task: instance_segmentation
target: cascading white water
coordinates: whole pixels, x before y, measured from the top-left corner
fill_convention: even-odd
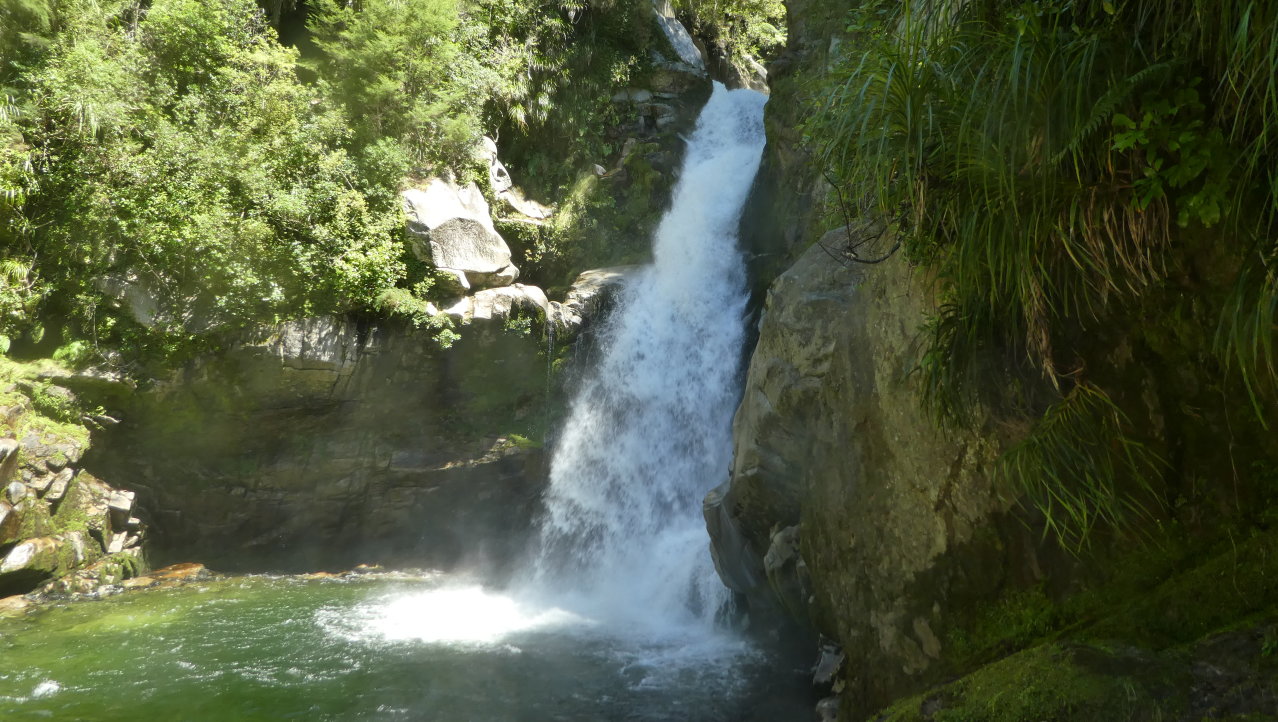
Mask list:
[[[535,586],[588,609],[595,618],[658,629],[709,618],[725,592],[714,577],[700,508],[702,496],[726,474],[731,452],[731,419],[735,403],[747,297],[744,264],[736,244],[740,214],[758,166],[764,142],[762,114],[766,96],[747,90],[729,91],[717,83],[690,139],[671,205],[654,237],[654,262],[629,282],[603,334],[600,360],[575,399],[553,457]]]

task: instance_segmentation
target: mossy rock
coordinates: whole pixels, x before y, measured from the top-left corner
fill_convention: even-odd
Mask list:
[[[49,513],[47,504],[33,496],[29,496],[13,506],[13,513],[17,519],[16,534],[7,538],[0,536],[0,544],[11,543],[21,540],[52,535],[56,529],[56,525]]]
[[[1013,590],[966,619],[959,617],[946,636],[951,668],[958,680],[894,704],[874,720],[1126,720],[1275,719],[1278,714],[1278,581],[1278,530],[1233,530],[1213,546],[1202,540],[1175,548],[1171,539],[1118,556],[1093,559],[1091,563],[1107,570],[1109,582],[1087,585],[1072,594],[1057,598],[1042,587]]]
[[[875,719],[884,722],[959,722],[1090,721],[1104,719],[1137,721],[1175,719],[1188,704],[1182,692],[1189,684],[1188,672],[1181,666],[1135,648],[1108,649],[1090,645],[1063,643],[1044,645],[1007,657],[951,684],[895,704]]]
[[[73,394],[63,388],[52,384],[42,378],[51,374],[67,375],[72,373],[51,361],[45,360],[27,363],[20,363],[0,357],[0,408],[6,411],[0,418],[9,428],[4,435],[21,440],[29,438],[51,448],[70,446],[82,453],[89,446],[89,430],[78,421],[82,411]],[[65,465],[70,459],[53,460]],[[34,459],[24,459],[24,463],[30,464]]]
[[[86,530],[105,540],[110,528],[108,503],[113,489],[87,472],[80,472],[69,485],[64,498],[57,507],[53,520],[59,530]]]
[[[147,568],[137,549],[131,549],[102,557],[73,573],[60,577],[42,587],[39,591],[46,594],[92,594],[107,585],[117,585],[125,580],[137,577]]]
[[[53,537],[41,537],[25,540],[10,549],[0,562],[0,597],[29,592],[45,580],[55,577],[64,570],[61,540]]]
[[[1243,623],[1252,618],[1272,614],[1278,602],[1278,528],[1267,531],[1256,531],[1250,536],[1231,536],[1219,545],[1214,555],[1190,570],[1173,576],[1149,592],[1126,604],[1116,613],[1108,616],[1086,632],[1092,638],[1121,638],[1157,648],[1195,642],[1216,631]]]

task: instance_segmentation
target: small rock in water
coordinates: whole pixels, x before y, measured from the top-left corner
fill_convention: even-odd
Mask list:
[[[26,611],[35,604],[21,594],[0,599],[0,616],[15,615]]]
[[[829,685],[834,683],[838,672],[842,666],[845,658],[844,654],[840,646],[829,640],[823,640],[820,646],[818,660],[813,670],[813,684],[818,685]]]
[[[830,696],[819,701],[816,706],[816,719],[820,722],[838,722],[839,718],[839,696]]]
[[[203,580],[213,575],[204,565],[196,563],[178,563],[152,572],[148,575],[160,582],[179,582]]]

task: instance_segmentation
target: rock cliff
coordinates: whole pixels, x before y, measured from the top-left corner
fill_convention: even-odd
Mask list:
[[[857,188],[833,189],[809,152],[802,125],[811,87],[859,40],[846,21],[848,6],[828,0],[788,0],[789,44],[770,66],[769,146],[742,229],[759,302],[758,335],[735,424],[733,469],[704,502],[716,566],[724,583],[748,598],[754,623],[766,626],[785,613],[826,638],[817,677],[840,697],[820,704],[822,719],[931,719],[945,709],[987,720],[985,704],[1013,710],[998,719],[1091,719],[1088,705],[1118,704],[1116,677],[1141,676],[1132,686],[1166,719],[1193,719],[1203,705],[1231,709],[1234,686],[1263,684],[1250,646],[1219,688],[1197,687],[1189,706],[1162,698],[1186,665],[1181,652],[1265,635],[1276,611],[1265,596],[1246,590],[1271,578],[1264,559],[1274,499],[1272,435],[1246,410],[1252,401],[1211,352],[1222,279],[1230,262],[1225,253],[1189,252],[1142,308],[1070,335],[1065,343],[1093,382],[1109,390],[1116,411],[1140,446],[1159,458],[1156,498],[1125,530],[1094,525],[1090,547],[1066,550],[1052,538],[1047,512],[1023,501],[1034,481],[996,473],[1000,456],[1030,435],[1052,396],[1043,377],[993,353],[976,384],[977,408],[968,422],[943,427],[922,404],[919,374],[928,320],[940,315],[935,280],[898,250],[890,231],[855,216]],[[1088,657],[1094,645],[1124,652],[1106,660],[1105,690],[1076,684],[1099,679]],[[1059,676],[1017,677],[1016,651],[1027,669],[1043,660],[1063,660]],[[1239,585],[1222,591],[1206,570],[1229,564]],[[957,679],[946,687],[898,701],[933,684]],[[1025,707],[1004,705],[1003,694],[1015,694]],[[897,700],[887,717],[872,716]]]
[[[1015,499],[996,486],[993,467],[1009,435],[982,412],[967,430],[944,429],[922,408],[915,368],[921,348],[921,328],[938,307],[930,278],[894,251],[892,232],[860,218],[848,218],[803,143],[804,84],[837,56],[845,6],[821,0],[790,0],[788,48],[767,68],[772,95],[767,118],[769,146],[741,229],[761,307],[758,333],[734,427],[734,457],[729,477],[706,498],[705,511],[717,568],[725,584],[746,596],[756,624],[768,625],[784,614],[829,640],[819,676],[841,696],[818,707],[827,715],[841,709],[840,719],[861,719],[900,696],[954,671],[947,636],[954,622],[1013,582],[1036,577],[1035,539],[1009,514]],[[836,217],[849,225],[827,232]],[[869,239],[858,251],[849,239]]]
[[[921,411],[910,367],[918,330],[932,302],[927,286],[904,261],[869,266],[852,263],[823,242],[812,246],[771,286],[734,427],[734,457],[730,480],[708,498],[707,513],[716,541],[717,563],[726,584],[765,605],[778,603],[841,641],[850,663],[849,680],[861,698],[883,700],[942,657],[938,635],[948,617],[950,599],[966,599],[977,589],[997,585],[1003,573],[1004,557],[986,532],[1008,505],[993,488],[990,471],[998,450],[995,439],[971,432],[943,432]],[[799,557],[788,552],[798,536]]]
[[[504,332],[500,323],[474,324],[451,349],[439,349],[430,333],[392,324],[364,324],[349,318],[321,317],[284,323],[253,334],[234,346],[123,402],[120,424],[108,432],[90,463],[103,473],[130,477],[152,519],[154,552],[158,558],[177,561],[189,556],[221,569],[346,567],[366,560],[447,567],[463,564],[503,566],[520,552],[534,515],[541,476],[540,444],[548,389],[547,363],[539,337]]]

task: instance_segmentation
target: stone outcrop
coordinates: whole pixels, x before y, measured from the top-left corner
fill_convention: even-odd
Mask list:
[[[432,303],[430,309],[465,325],[477,321],[503,323],[512,319],[533,317],[553,324],[558,335],[575,333],[592,313],[600,308],[607,291],[617,286],[623,272],[607,268],[584,272],[573,284],[563,302],[551,302],[539,286],[513,283],[518,276],[508,247],[495,230],[488,205],[474,183],[460,189],[454,184],[435,178],[423,187],[402,192],[406,217],[406,231],[419,257],[434,264],[445,279],[444,293],[454,295],[437,310]],[[501,220],[539,225],[552,215],[554,210],[524,197],[499,158],[496,143],[486,136],[476,150],[476,157],[489,166],[489,188],[513,215]],[[298,327],[289,340],[305,346],[324,339],[310,340],[306,327]],[[632,138],[621,155],[622,164],[638,144]]]
[[[629,120],[617,128],[618,132],[645,139],[676,133],[691,126],[711,89],[710,76],[707,71],[704,53],[677,17],[669,0],[652,0],[653,18],[661,31],[668,47],[663,51],[653,50],[649,72],[640,79],[641,86],[621,89],[613,95],[612,101],[628,110]]]
[[[515,284],[511,286],[480,291],[471,296],[462,297],[442,311],[451,317],[464,323],[468,323],[475,319],[504,321],[522,313],[545,318],[549,307],[549,302],[540,287]]]
[[[497,144],[491,137],[483,136],[476,151],[477,158],[488,166],[488,174],[489,186],[495,194],[499,195],[510,190],[514,187],[513,180],[505,166],[500,160]]]
[[[134,493],[110,486],[81,469],[81,460],[89,446],[86,428],[47,417],[36,410],[33,399],[39,398],[45,404],[74,402],[74,395],[66,388],[47,383],[34,374],[23,375],[7,369],[2,383],[8,387],[0,392],[0,433],[9,435],[0,439],[0,597],[42,591],[73,575],[96,579],[94,566],[127,557],[129,570],[142,568],[143,523],[134,514]],[[70,373],[54,369],[49,374],[70,378]]]
[[[491,138],[484,136],[476,151],[477,158],[488,167],[488,178],[489,188],[504,209],[521,216],[522,220],[536,225],[552,216],[555,209],[543,205],[525,197],[523,193],[514,183],[513,179],[499,157],[499,152],[496,142]]]
[[[944,433],[922,412],[910,367],[919,326],[933,303],[925,281],[914,276],[903,258],[872,266],[853,263],[837,253],[838,244],[828,239],[809,248],[771,287],[735,425],[731,479],[707,498],[706,513],[718,569],[726,585],[763,603],[805,616],[841,643],[851,666],[846,676],[860,703],[882,702],[920,678],[944,653],[937,636],[947,622],[951,602],[998,583],[1005,561],[996,545],[983,546],[988,530],[1007,505],[993,487],[990,471],[998,450],[992,439],[971,433]]]
[[[508,285],[518,278],[518,270],[512,262],[510,249],[494,227],[488,204],[474,182],[461,187],[447,180],[436,178],[428,181],[423,187],[407,189],[401,193],[411,247],[419,258],[432,264],[441,271],[452,275],[459,291]]]
[[[678,57],[681,62],[694,69],[704,71],[705,65],[705,60],[702,53],[685,27],[681,24],[677,18],[670,0],[653,0],[654,16],[665,38]]]
[[[766,78],[772,95],[765,118],[769,141],[742,223],[742,245],[748,251],[755,296],[767,299],[734,428],[733,464],[727,480],[707,496],[704,508],[716,566],[725,584],[747,597],[756,624],[788,614],[830,640],[842,663],[817,685],[824,696],[818,711],[821,719],[861,719],[903,693],[916,691],[943,673],[949,659],[946,634],[957,615],[987,601],[1021,563],[1020,527],[1004,521],[1009,503],[995,489],[990,475],[1002,441],[992,432],[942,432],[921,406],[913,368],[919,349],[919,328],[936,307],[930,284],[898,256],[878,264],[858,264],[845,254],[847,238],[820,237],[837,208],[825,205],[834,194],[805,148],[800,129],[807,85],[835,56],[847,6],[823,0],[792,0],[787,2],[788,46],[766,69],[726,67],[721,56],[714,72],[744,86]],[[872,231],[853,219],[851,233]],[[873,245],[890,248],[890,238]]]
[[[769,92],[767,69],[757,60],[753,58],[746,58],[742,61],[728,63],[725,73],[728,78],[729,87],[737,87],[748,88],[760,92]]]
[[[594,269],[582,272],[574,281],[562,302],[550,301],[547,307],[548,317],[559,333],[574,333],[592,318],[602,315],[610,303],[622,289],[627,280],[638,270],[638,266],[618,266],[608,268]]]

